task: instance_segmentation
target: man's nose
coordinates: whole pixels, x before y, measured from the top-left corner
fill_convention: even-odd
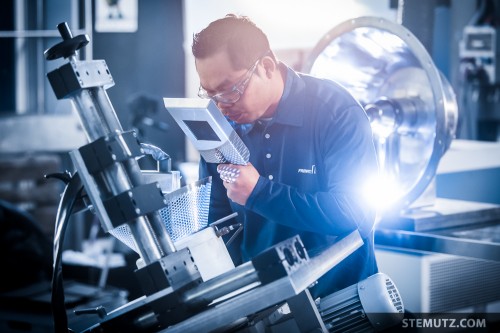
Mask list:
[[[227,103],[218,101],[217,104],[218,107],[224,115],[226,114],[229,109],[234,103]]]

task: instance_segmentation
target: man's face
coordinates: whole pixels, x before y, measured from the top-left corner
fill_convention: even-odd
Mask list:
[[[220,52],[203,59],[196,59],[196,67],[200,80],[200,84],[210,97],[216,95],[214,99],[221,111],[232,120],[238,123],[251,123],[263,116],[269,107],[269,86],[270,82],[264,74],[264,70],[259,59],[252,67],[236,70],[232,66],[229,58],[226,52]],[[218,96],[234,95],[235,88],[241,91],[239,98],[236,102],[223,102],[224,98],[217,99]],[[227,94],[225,93],[233,91],[233,93]]]

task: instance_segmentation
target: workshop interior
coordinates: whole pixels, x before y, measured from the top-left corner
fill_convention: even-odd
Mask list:
[[[500,330],[500,0],[384,0],[330,1],[132,0],[7,0],[0,14],[0,95],[0,245],[4,266],[0,288],[0,332],[287,332],[395,332],[411,318],[453,318],[481,318],[490,332]],[[366,203],[378,208],[374,247],[380,272],[326,297],[314,299],[307,289],[364,243],[356,230],[318,252],[306,248],[298,235],[278,244],[239,266],[233,263],[227,248],[243,228],[232,215],[208,224],[211,179],[197,177],[200,155],[209,163],[246,164],[250,152],[212,100],[197,98],[198,81],[190,48],[193,33],[229,12],[248,15],[265,30],[278,57],[298,71],[339,82],[362,104],[369,118],[380,165],[380,178],[366,184]]]

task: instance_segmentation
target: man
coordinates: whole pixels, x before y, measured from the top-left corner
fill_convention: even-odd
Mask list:
[[[321,278],[311,290],[313,297],[322,297],[353,284],[377,272],[377,268],[373,247],[373,226],[376,212],[366,204],[361,192],[364,181],[377,172],[378,167],[369,120],[359,103],[341,86],[331,81],[316,78],[296,72],[278,60],[271,50],[266,35],[247,17],[230,14],[211,23],[193,38],[192,50],[200,80],[199,97],[213,99],[226,117],[230,120],[250,151],[250,162],[246,165],[219,165],[207,163],[202,159],[200,163],[200,178],[213,176],[209,221],[213,222],[236,211],[244,229],[236,249],[229,250],[238,265],[279,242],[299,234],[310,254],[328,247],[338,238],[358,229],[364,240],[363,246]],[[237,169],[238,176],[222,182],[223,167]]]

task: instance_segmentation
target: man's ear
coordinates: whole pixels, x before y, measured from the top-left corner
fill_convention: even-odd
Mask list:
[[[264,66],[266,76],[269,78],[270,78],[277,69],[277,65],[276,64],[272,58],[266,56],[261,60],[262,62],[263,68]]]

